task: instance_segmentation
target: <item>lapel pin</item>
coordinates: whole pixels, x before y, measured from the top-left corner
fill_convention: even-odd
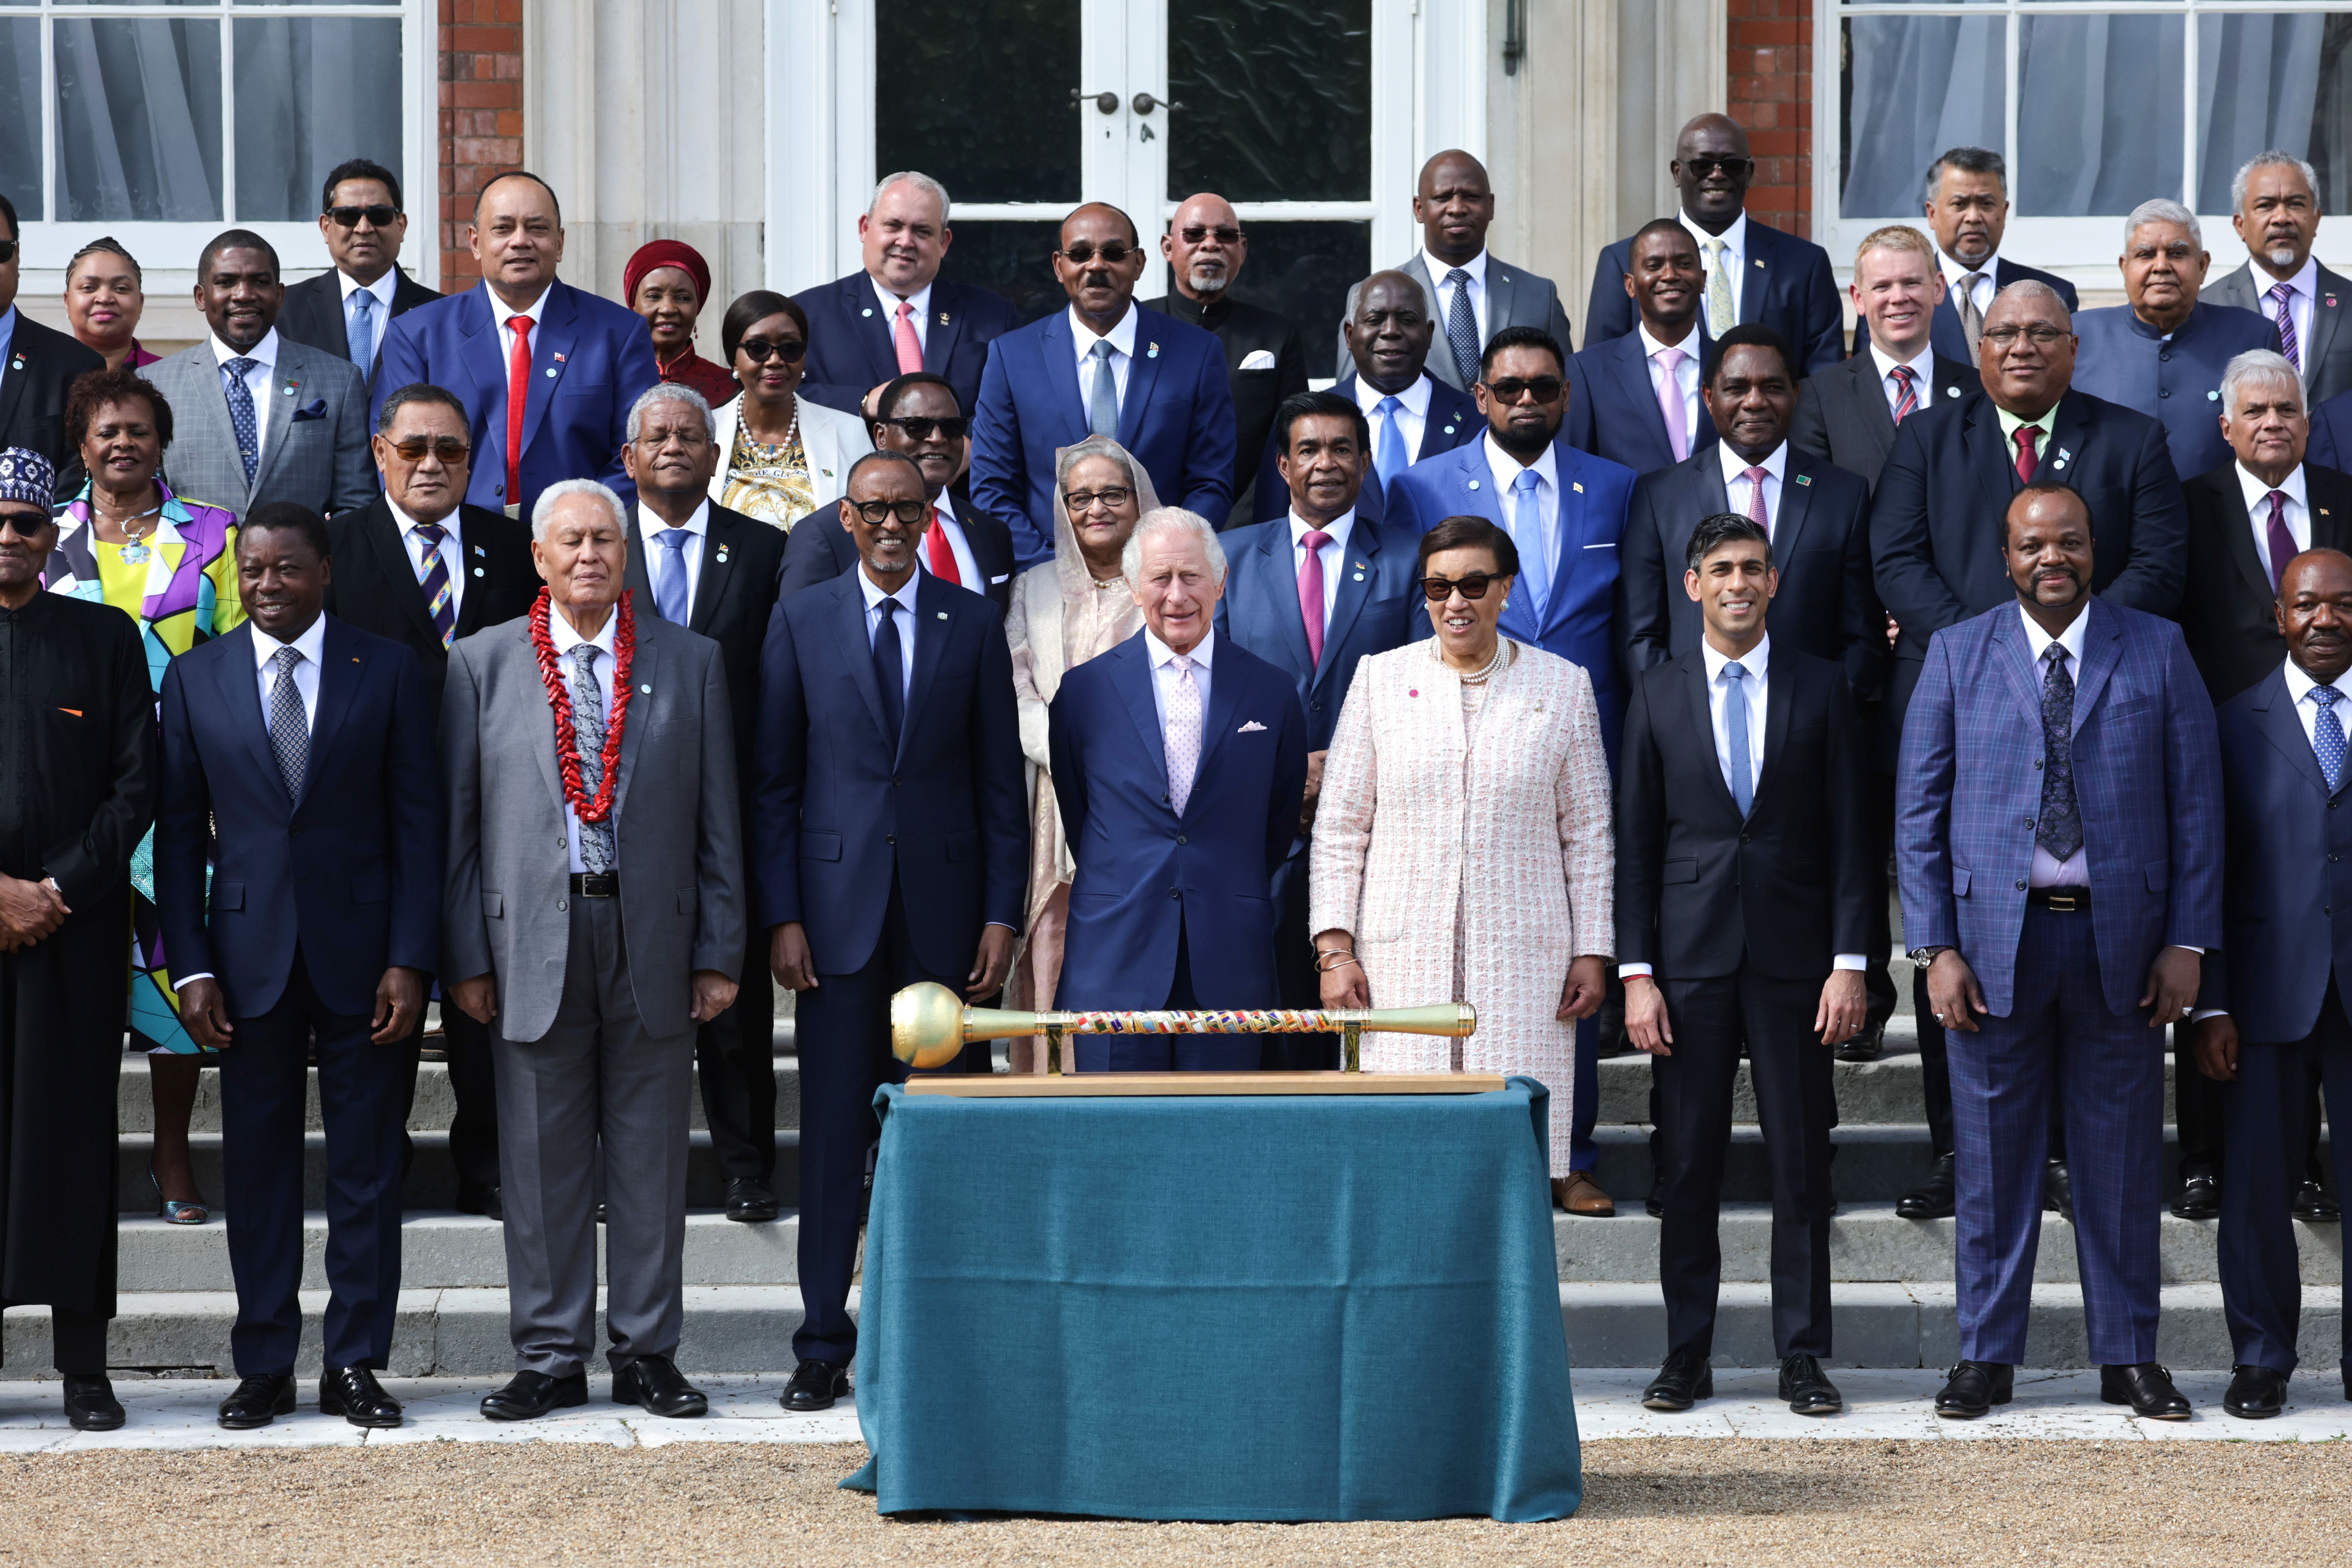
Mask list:
[[[1409,689],[1408,693],[1408,698],[1418,698],[1418,689]]]
[[[474,548],[474,552],[476,556],[480,557],[486,556],[487,552],[485,548],[478,544]]]
[[[1480,481],[1475,479],[1468,480],[1467,488],[1472,490],[1475,491],[1480,489]]]
[[[558,374],[558,370],[551,366],[547,368],[544,374],[547,378],[555,378]]]
[[[2209,401],[2218,401],[2219,395],[2218,390],[2209,390],[2207,395]]]
[[[12,356],[10,363],[10,369],[20,371],[26,369],[26,360],[21,353]]]
[[[1444,434],[1450,436],[1455,433],[1456,426],[1453,424],[1449,424],[1444,427]]]
[[[950,616],[948,612],[941,611],[937,613],[937,619],[943,621],[948,620]]]
[[[1945,395],[1948,398],[1958,398],[1960,395],[1960,390],[1956,386],[1948,385],[1945,391]]]
[[[1753,259],[1752,265],[1759,269],[1764,269],[1767,264],[1760,258]]]
[[[943,310],[939,313],[938,320],[939,324],[945,325],[950,324],[950,319],[949,312]]]
[[[870,306],[861,310],[861,317],[866,318],[869,318],[874,314],[873,310]]]
[[[297,384],[289,382],[281,388],[281,395],[290,397],[295,395],[297,391]]]
[[[825,478],[830,479],[834,477],[834,470],[828,468],[821,469]]]
[[[2318,515],[2325,517],[2331,515],[2328,509],[2323,508],[2317,509]]]
[[[473,574],[478,578],[484,577],[486,574],[484,569],[478,566],[474,569]]]
[[[1365,574],[1360,571],[1354,574],[1352,580],[1360,583],[1365,581]]]
[[[640,684],[639,690],[640,695],[651,695],[652,689],[649,684]]]
[[[1584,493],[1584,488],[1580,481],[1571,481],[1572,489],[1573,492],[1579,494]]]
[[[2331,308],[2336,307],[2337,302],[2336,295],[2330,293],[2325,296],[2325,303]]]
[[[1148,345],[1147,358],[1156,359],[1160,353],[1160,346],[1154,342]]]
[[[728,560],[728,546],[721,545],[717,553],[717,561],[723,565]]]
[[[1811,475],[1798,475],[1793,477],[1793,483],[1801,487],[1809,487],[1811,482]]]
[[[554,362],[559,364],[566,363],[566,355],[562,352],[555,352],[551,355]]]

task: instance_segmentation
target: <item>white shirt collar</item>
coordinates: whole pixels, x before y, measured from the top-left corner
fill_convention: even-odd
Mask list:
[[[396,267],[386,270],[374,283],[362,285],[352,276],[339,269],[335,273],[340,287],[341,301],[347,306],[352,292],[364,289],[388,310],[394,301],[399,272]]]
[[[1769,668],[1769,636],[1768,631],[1748,653],[1738,658],[1748,679],[1758,679],[1765,676]],[[1731,661],[1731,657],[1721,652],[1703,636],[1700,646],[1707,680],[1711,684],[1720,679],[1724,666]]]
[[[1745,232],[1748,222],[1744,209],[1720,235],[1710,235],[1695,221],[1686,211],[1677,210],[1677,219],[1694,237],[1700,247],[1702,264],[1706,257],[1706,247],[1714,241],[1720,240],[1726,244],[1729,255],[1738,258],[1745,257]]]
[[[1499,489],[1508,492],[1517,474],[1523,468],[1534,471],[1557,492],[1558,483],[1556,455],[1557,442],[1548,444],[1533,463],[1522,464],[1498,445],[1490,429],[1483,438],[1486,455]]]
[[[1147,643],[1147,650],[1155,671],[1168,666],[1176,657],[1173,651],[1152,632],[1147,624],[1143,633]],[[1204,668],[1213,668],[1216,636],[1213,626],[1204,634],[1200,643],[1192,649],[1190,655],[1195,665]]]
[[[278,334],[273,326],[256,346],[240,356],[238,352],[227,344],[215,333],[208,334],[208,343],[215,354],[217,365],[225,368],[232,358],[243,357],[254,360],[265,370],[273,370],[278,354],[279,343]]]
[[[1785,440],[1759,464],[1752,465],[1745,458],[1738,456],[1727,443],[1718,443],[1717,448],[1723,475],[1727,485],[1738,481],[1743,481],[1747,468],[1752,466],[1762,467],[1774,480],[1784,480],[1789,447]]]
[[[1080,318],[1074,305],[1066,308],[1066,314],[1080,361],[1091,355],[1094,343],[1099,338],[1107,338],[1119,353],[1132,360],[1134,354],[1139,309],[1131,302],[1118,322],[1107,333],[1098,334]]]
[[[2291,702],[2298,706],[2307,700],[2311,691],[2319,685],[2290,658],[2284,662],[2282,668]],[[2344,684],[2347,677],[2341,677],[2327,685],[2346,698],[2352,698],[2352,689],[2347,689]]]
[[[1945,253],[1937,246],[1937,256],[1946,295],[1971,272],[1979,273],[1997,284],[2000,258],[1997,247],[1979,266],[1972,268]]]
[[[1330,542],[1343,552],[1347,550],[1357,510],[1351,507],[1348,511],[1329,523],[1322,525],[1322,531],[1329,536]],[[1303,548],[1304,536],[1315,527],[1298,515],[1294,507],[1287,516],[1291,542],[1295,550]]]
[[[2314,254],[2307,257],[2301,269],[2291,278],[2284,280],[2276,279],[2256,260],[2249,265],[2250,281],[2253,284],[2258,300],[2273,304],[2268,299],[2268,290],[2283,280],[2304,300],[2311,301],[2316,299],[2318,264]]]
[[[2307,505],[2304,467],[2300,464],[2275,487],[2266,485],[2239,463],[2233,466],[2249,512],[2267,511],[2267,493],[2274,488],[2285,494],[2291,503],[2299,506]]]
[[[1646,323],[1637,314],[1637,332],[1641,339],[1644,359],[1654,359],[1658,353],[1670,349],[1685,352],[1686,362],[1696,366],[1699,356],[1700,316],[1695,314],[1681,342],[1670,344],[1658,340],[1647,331]]]
[[[530,319],[535,331],[541,321],[544,310],[552,290],[552,282],[527,307],[518,311],[508,307],[485,280],[481,286],[494,321],[502,330],[513,315],[520,314]]]
[[[386,507],[391,511],[397,529],[404,536],[411,535],[421,523],[395,502],[392,501],[387,492],[384,498]],[[440,520],[437,525],[443,528],[451,541],[462,542],[460,518],[461,507],[455,507],[447,516]]]
[[[920,569],[909,574],[906,583],[895,593],[886,594],[874,583],[861,562],[852,569],[862,592],[864,610],[870,616],[886,597],[895,601],[911,616],[915,612],[917,593],[923,574]]]
[[[255,624],[252,640],[257,671],[267,669],[278,651],[285,647],[291,646],[315,668],[321,663],[326,616],[322,612],[307,628],[289,644],[280,641]]]
[[[942,489],[932,504],[939,518],[948,521],[958,521],[953,505],[951,489]]]
[[[895,326],[896,315],[902,298],[869,273],[868,277],[886,318],[886,325]],[[927,320],[933,284],[927,283],[919,289],[903,297],[905,302],[913,306],[911,320],[919,323]]]
[[[2032,658],[2038,668],[2053,639],[2062,646],[2074,667],[2078,669],[2083,659],[2091,612],[2088,603],[2058,638],[2053,639],[2021,603],[2018,613],[2025,628]]]
[[[1418,417],[1426,418],[1433,394],[1433,383],[1425,370],[1417,380],[1403,390],[1392,395],[1381,392],[1358,374],[1354,381],[1354,393],[1360,407],[1369,416],[1376,412],[1381,402],[1390,395],[1394,395],[1404,409]]]
[[[1934,351],[1931,343],[1923,347],[1918,355],[1907,362],[1896,362],[1874,338],[1869,345],[1871,354],[1876,365],[1881,383],[1889,378],[1899,363],[1906,363],[1913,371],[1916,395],[1923,407],[1928,399],[1933,377]]]
[[[1424,245],[1421,258],[1435,289],[1443,286],[1450,271],[1454,270],[1454,264],[1444,262],[1434,257]],[[1475,257],[1460,265],[1460,269],[1467,273],[1478,289],[1486,288],[1488,258],[1488,252],[1483,247]]]
[[[561,611],[551,607],[549,621],[551,646],[559,655],[568,654],[572,648],[585,641],[590,643],[609,657],[614,654],[614,637],[618,618],[617,606],[607,614],[601,627],[593,638],[583,638]]]
[[[707,498],[698,503],[693,514],[682,524],[671,524],[654,513],[640,501],[637,508],[641,537],[650,542],[658,532],[676,526],[698,536],[707,534],[708,529],[709,502]]]

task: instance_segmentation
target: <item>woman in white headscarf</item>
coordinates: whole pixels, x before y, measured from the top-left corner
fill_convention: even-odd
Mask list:
[[[1008,984],[1007,1005],[1017,1010],[1050,1009],[1062,966],[1073,866],[1048,769],[1048,708],[1066,671],[1108,651],[1138,631],[1142,617],[1120,567],[1121,552],[1141,516],[1160,504],[1148,473],[1115,440],[1091,436],[1059,452],[1054,499],[1055,556],[1026,571],[1014,584],[1006,622],[1031,795],[1032,853],[1024,944]],[[1013,1070],[1042,1072],[1047,1068],[1041,1042],[1033,1037],[1012,1043]]]

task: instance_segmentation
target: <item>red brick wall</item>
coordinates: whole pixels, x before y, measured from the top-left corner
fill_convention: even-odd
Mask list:
[[[1749,214],[1772,226],[1810,237],[1811,233],[1812,72],[1813,0],[1728,0],[1728,114],[1748,131],[1758,168],[1746,206]]]
[[[438,0],[439,96],[440,285],[445,292],[457,292],[478,281],[480,276],[464,239],[475,195],[490,177],[522,165],[523,143],[522,0]]]

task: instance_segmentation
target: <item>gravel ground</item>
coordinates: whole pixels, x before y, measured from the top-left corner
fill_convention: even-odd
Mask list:
[[[2268,1564],[2341,1563],[2352,1519],[2352,1447],[2332,1444],[1759,1441],[1617,1440],[1587,1446],[1587,1501],[1577,1519],[1509,1527],[1477,1519],[1408,1524],[1203,1525],[1013,1519],[968,1523],[879,1521],[867,1496],[836,1490],[835,1482],[865,1459],[863,1447],[688,1445],[627,1452],[590,1445],[430,1445],[368,1451],[139,1453],[0,1457],[0,1562],[140,1563],[664,1562],[854,1564],[1305,1565],[1658,1563],[1945,1563],[1966,1560],[2210,1565],[2253,1553]]]

